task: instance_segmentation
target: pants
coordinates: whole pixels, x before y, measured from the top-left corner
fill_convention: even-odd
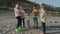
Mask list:
[[[34,26],[37,27],[38,27],[38,20],[37,16],[34,16],[33,18],[34,22]]]
[[[27,22],[27,25],[29,28],[30,24],[30,20],[25,21]]]
[[[23,28],[25,28],[25,18],[22,18]]]
[[[45,23],[41,22],[42,24],[42,29],[44,34],[45,34],[46,30]]]
[[[16,17],[17,21],[17,27],[16,28],[20,27],[18,26],[22,27],[22,20],[21,16],[17,16],[19,17]]]

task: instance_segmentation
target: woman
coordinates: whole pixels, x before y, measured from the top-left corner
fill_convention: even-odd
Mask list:
[[[38,10],[36,5],[35,4],[33,11],[32,12],[34,23],[34,27],[37,28],[38,28]]]
[[[23,28],[25,28],[25,12],[22,7],[21,5],[20,8],[20,9],[22,13],[22,16]]]
[[[23,14],[22,15],[23,12],[20,7],[19,4],[16,4],[15,8],[14,9],[15,16],[17,20],[17,25],[15,31],[18,32],[21,30],[22,24],[22,18],[21,18]],[[19,26],[20,26],[20,27],[19,28]]]
[[[43,34],[45,34],[46,29],[45,26],[45,21],[46,17],[45,19],[46,15],[46,11],[44,5],[45,4],[40,3],[40,10],[39,8],[40,14],[40,19],[42,24]]]

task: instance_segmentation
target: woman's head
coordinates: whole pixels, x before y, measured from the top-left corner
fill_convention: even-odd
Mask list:
[[[42,8],[44,8],[44,4],[42,3],[41,3],[38,5]]]
[[[37,5],[34,5],[34,8],[37,8]]]
[[[16,4],[15,7],[18,8],[18,4]]]
[[[19,7],[21,6],[18,4],[16,4],[15,7],[16,8],[19,10],[21,9]]]
[[[20,6],[20,9],[22,9],[22,6]]]
[[[23,9],[23,5],[20,5],[20,9]]]

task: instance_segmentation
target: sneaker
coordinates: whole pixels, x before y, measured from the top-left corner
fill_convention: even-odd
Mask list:
[[[19,27],[20,28],[16,28],[15,31],[17,32],[21,32],[21,28]]]
[[[20,33],[22,29],[22,28],[20,26],[18,29]]]
[[[16,28],[15,31],[18,32],[18,28]]]

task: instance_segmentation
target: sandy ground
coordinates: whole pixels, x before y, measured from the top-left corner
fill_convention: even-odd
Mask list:
[[[10,11],[4,10],[0,10],[0,34],[22,34],[20,32],[16,33],[14,30],[15,26],[16,28],[17,21],[15,17],[14,18],[14,13]],[[57,17],[47,16],[46,19],[47,17],[46,22],[46,27],[47,25],[46,30],[47,30],[46,33],[49,34],[60,34],[60,17]],[[28,34],[40,34],[42,32],[40,30],[42,29],[35,30],[37,29],[30,29],[32,30],[24,31],[23,32],[23,33]],[[30,17],[31,18],[30,21],[30,25],[33,26],[34,26],[33,20],[31,15]],[[41,26],[40,19],[38,19],[39,24],[39,28]],[[27,23],[26,26],[27,28]]]

